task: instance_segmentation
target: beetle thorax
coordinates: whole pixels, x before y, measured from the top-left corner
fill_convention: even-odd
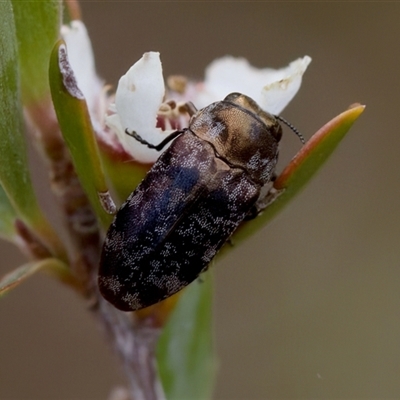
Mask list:
[[[282,129],[279,124],[273,117],[270,122],[270,126],[248,110],[227,102],[222,101],[213,104],[199,111],[192,119],[189,128],[196,136],[212,144],[215,149],[217,157],[222,159],[231,166],[241,168],[248,172],[252,180],[262,185],[270,180],[276,164],[278,153],[278,142],[276,133]]]

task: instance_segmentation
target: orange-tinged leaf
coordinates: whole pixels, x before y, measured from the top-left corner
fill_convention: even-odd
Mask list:
[[[296,155],[276,180],[273,187],[278,190],[289,188],[293,191],[296,190],[305,184],[323,164],[338,145],[355,121],[364,110],[366,106],[360,105],[355,105],[339,115],[326,124],[312,136],[309,140]]]
[[[278,191],[278,195],[274,201],[256,218],[241,225],[232,237],[231,243],[236,244],[247,238],[252,234],[265,225],[287,205],[305,186],[327,160],[347,133],[353,124],[365,109],[365,106],[356,104],[327,123],[311,137],[309,141],[305,144],[275,181],[273,187]],[[223,254],[232,246],[226,245],[220,253]]]

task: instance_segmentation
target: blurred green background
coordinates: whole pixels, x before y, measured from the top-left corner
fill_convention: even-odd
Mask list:
[[[307,137],[353,102],[367,104],[366,110],[327,165],[297,199],[267,227],[246,243],[233,251],[216,266],[215,334],[219,363],[215,399],[400,399],[400,209],[399,205],[400,147],[399,119],[400,115],[400,2],[378,2],[321,3],[313,2],[102,2],[82,1],[83,17],[93,42],[99,74],[109,83],[116,84],[120,76],[147,50],[160,51],[165,76],[178,73],[201,79],[205,68],[214,58],[228,54],[245,57],[255,66],[280,67],[305,54],[313,58],[299,93],[282,115],[290,121]],[[36,276],[0,301],[0,399],[105,399],[114,384],[123,382],[114,358],[82,302],[64,287],[44,276]],[[11,245],[1,243],[0,274],[18,265],[24,260]],[[280,168],[285,165],[300,147],[299,141],[286,129],[281,148]],[[33,159],[41,201],[45,209],[54,212],[55,206],[47,191],[42,167]]]

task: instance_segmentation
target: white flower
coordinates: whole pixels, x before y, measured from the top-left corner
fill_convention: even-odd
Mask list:
[[[161,63],[158,52],[149,52],[144,54],[142,58],[131,67],[125,75],[120,78],[115,98],[115,113],[106,117],[106,123],[117,135],[123,147],[127,153],[132,155],[136,160],[142,163],[152,163],[158,158],[159,152],[148,148],[133,138],[126,134],[126,130],[130,132],[134,131],[150,143],[157,144],[163,140],[165,136],[174,131],[174,129],[167,129],[163,130],[157,127],[157,116],[164,97],[165,89]]]
[[[278,70],[268,69],[257,69],[249,65],[248,61],[241,58],[225,57],[215,61],[207,68],[204,83],[188,83],[182,92],[168,92],[169,98],[178,101],[178,105],[164,102],[165,89],[159,53],[149,51],[120,79],[116,94],[115,105],[110,110],[115,113],[106,118],[106,124],[116,133],[126,152],[139,162],[146,163],[152,163],[158,158],[159,153],[146,147],[135,139],[127,135],[125,129],[129,132],[134,131],[149,143],[158,144],[170,133],[182,127],[182,120],[179,114],[179,102],[184,103],[191,100],[197,108],[201,108],[215,101],[221,100],[231,92],[239,92],[247,95],[254,99],[263,109],[273,114],[279,114],[291,100],[300,88],[302,76],[311,60],[310,56],[306,56],[291,63],[286,67]],[[171,128],[174,121],[176,122],[174,129]]]
[[[239,92],[247,95],[257,102],[261,108],[272,114],[278,114],[283,110],[296,94],[301,84],[302,76],[307,68],[312,59],[308,56],[298,59],[291,63],[286,67],[276,70],[268,68],[262,69],[258,69],[250,65],[246,59],[227,56],[214,61],[207,67],[205,79],[203,86],[199,92],[197,98],[196,106],[203,107],[215,101],[221,100],[228,94],[232,92]]]
[[[134,159],[142,163],[152,163],[159,157],[159,152],[149,148],[130,136],[126,132],[135,132],[150,144],[159,144],[166,136],[175,131],[187,127],[190,118],[182,106],[190,100],[199,110],[213,102],[222,100],[229,93],[238,92],[248,95],[258,103],[261,108],[273,114],[279,114],[295,95],[301,84],[302,76],[311,60],[310,56],[306,56],[291,63],[285,68],[275,70],[267,68],[259,69],[252,67],[246,59],[227,56],[214,61],[207,67],[204,82],[197,83],[188,81],[182,77],[172,80],[171,88],[166,94],[159,52],[148,52],[121,77],[115,96],[115,104],[109,105],[109,115],[106,116],[107,103],[111,100],[106,98],[103,83],[96,74],[92,46],[84,24],[80,21],[72,21],[69,26],[62,26],[61,34],[67,46],[69,61],[74,72],[77,83],[86,100],[93,125],[101,141],[114,148],[122,149]],[[105,124],[116,134],[114,136],[107,130]]]
[[[61,28],[61,35],[67,46],[69,62],[73,70],[78,86],[85,98],[94,128],[99,132],[104,117],[105,103],[105,98],[103,88],[105,83],[96,75],[94,56],[90,40],[85,26],[80,20],[73,20],[68,26],[64,24]]]

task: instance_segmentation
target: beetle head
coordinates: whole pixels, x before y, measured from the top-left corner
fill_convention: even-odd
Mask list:
[[[225,97],[224,102],[229,102],[239,106],[248,111],[253,117],[257,116],[269,129],[269,133],[279,142],[282,136],[282,129],[276,117],[273,115],[261,109],[255,101],[249,97],[243,94],[235,92],[237,93],[232,93]]]

